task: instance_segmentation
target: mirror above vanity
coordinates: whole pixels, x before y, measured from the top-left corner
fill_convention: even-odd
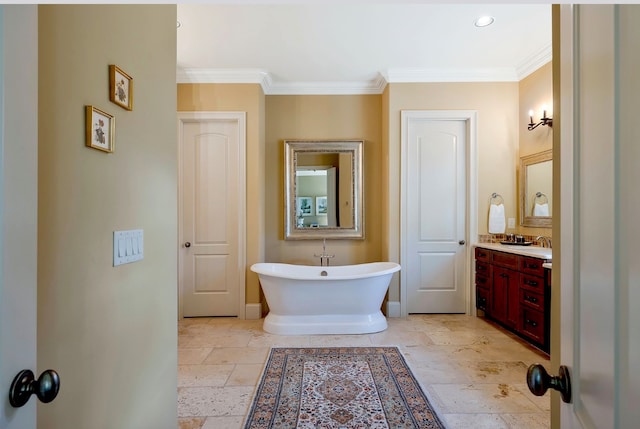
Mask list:
[[[362,158],[364,140],[285,140],[285,240],[300,239],[344,238],[353,239],[364,239],[363,188]]]
[[[552,202],[553,180],[553,169],[552,150],[547,150],[542,152],[526,156],[521,157],[520,162],[520,225],[530,227],[539,227],[552,228]]]

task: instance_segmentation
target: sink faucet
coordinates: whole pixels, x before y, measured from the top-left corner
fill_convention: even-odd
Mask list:
[[[543,248],[545,247],[552,248],[551,238],[544,236],[539,236],[534,240],[541,243]]]
[[[318,255],[319,254],[314,254],[315,257],[320,257],[321,265],[322,266],[329,266],[329,259],[333,258],[336,256],[334,255],[328,255],[326,252],[326,239],[327,238],[323,239],[323,250],[322,254]]]

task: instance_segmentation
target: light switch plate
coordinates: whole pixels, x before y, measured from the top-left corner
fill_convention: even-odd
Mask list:
[[[512,229],[515,228],[515,218],[508,218],[508,228]]]
[[[113,266],[115,266],[138,261],[143,259],[144,255],[144,247],[143,232],[142,228],[137,230],[114,231],[113,238]]]

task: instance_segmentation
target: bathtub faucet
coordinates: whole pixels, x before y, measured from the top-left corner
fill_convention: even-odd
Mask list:
[[[329,266],[329,259],[333,258],[336,256],[334,255],[330,255],[326,253],[326,239],[323,239],[323,249],[322,254],[318,255],[319,254],[314,254],[315,257],[319,257],[321,262],[321,266]]]

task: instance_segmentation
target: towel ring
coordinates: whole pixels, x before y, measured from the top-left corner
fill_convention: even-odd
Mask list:
[[[504,203],[504,200],[502,196],[501,195],[494,192],[491,196],[490,199],[490,204],[492,204],[494,200],[499,198],[499,200],[498,204],[500,204]]]
[[[548,203],[548,198],[545,194],[540,192],[536,192],[534,199],[534,204],[539,198],[543,198],[542,202],[543,204]]]

